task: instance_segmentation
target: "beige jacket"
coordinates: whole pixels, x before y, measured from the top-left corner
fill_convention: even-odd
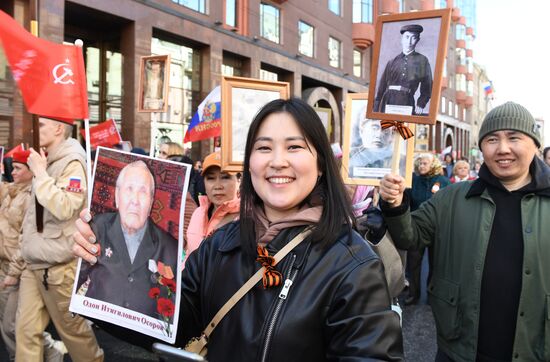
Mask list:
[[[10,184],[4,183],[0,184],[0,261],[4,272],[8,275],[18,278],[26,264],[19,258],[20,254],[20,241],[23,218],[31,200],[31,182],[24,184]]]
[[[36,196],[36,200],[44,207],[43,224],[43,232],[38,234],[36,224],[36,207],[32,202],[24,219],[21,253],[22,258],[30,269],[44,269],[59,264],[63,264],[75,259],[71,250],[73,244],[72,235],[75,231],[75,222],[80,212],[86,203],[85,152],[77,141],[71,138],[66,140],[48,155],[47,175],[33,178],[32,199]]]

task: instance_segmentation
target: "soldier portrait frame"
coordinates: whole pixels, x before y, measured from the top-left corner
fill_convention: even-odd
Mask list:
[[[140,75],[139,88],[138,112],[166,112],[168,105],[168,98],[170,78],[170,65],[171,59],[170,55],[153,55],[151,56],[142,56],[140,62]]]
[[[373,50],[373,63],[371,69],[369,89],[369,104],[367,110],[367,118],[426,124],[435,124],[440,100],[442,79],[444,71],[450,20],[451,9],[435,10],[395,14],[379,16],[376,23],[376,37]],[[419,39],[415,44],[411,53],[404,56],[402,43],[404,28],[420,30]]]
[[[346,95],[345,110],[345,116],[343,137],[343,152],[342,159],[341,174],[345,184],[379,186],[380,182],[384,175],[391,172],[391,166],[394,162],[395,157],[399,157],[399,174],[404,177],[407,186],[411,188],[412,182],[414,148],[414,138],[404,140],[398,136],[401,142],[399,155],[393,154],[394,146],[394,136],[395,128],[391,128],[383,131],[389,133],[389,137],[386,137],[386,143],[378,147],[386,150],[383,154],[388,158],[385,162],[385,167],[380,167],[369,165],[364,165],[358,166],[354,165],[353,158],[357,156],[357,150],[361,149],[363,142],[361,138],[360,126],[361,120],[372,121],[378,120],[368,120],[366,113],[366,109],[368,105],[368,93],[352,93]],[[367,157],[372,154],[378,156],[377,151],[371,153],[368,149],[364,149],[360,152],[365,152]],[[414,125],[408,124],[408,125],[414,132]]]
[[[115,324],[162,340],[169,343],[175,342],[179,316],[179,306],[181,298],[181,275],[183,267],[183,245],[178,240],[183,240],[185,203],[192,165],[173,161],[154,158],[99,146],[97,149],[92,182],[92,196],[88,206],[92,217],[90,225],[97,239],[97,263],[92,265],[82,259],[78,261],[69,311]],[[128,241],[132,238],[125,233],[123,224],[136,226],[142,222],[140,240],[136,249],[130,252]],[[120,179],[124,169],[131,164],[134,170],[148,171],[154,181],[150,184],[138,182],[144,178],[126,176]],[[152,192],[149,197],[143,196]]]
[[[290,87],[288,82],[277,82],[265,81],[249,78],[224,76],[222,79],[221,89],[222,99],[222,128],[221,147],[222,169],[229,172],[238,172],[242,171],[246,139],[250,125],[255,116],[262,107],[269,102],[276,99],[287,99],[290,94]]]

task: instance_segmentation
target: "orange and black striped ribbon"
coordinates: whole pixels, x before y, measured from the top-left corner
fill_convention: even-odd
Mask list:
[[[282,276],[280,272],[274,269],[274,264],[275,260],[274,257],[270,256],[268,252],[265,247],[257,246],[258,255],[257,260],[265,269],[262,279],[264,289],[275,286],[279,286],[282,281]]]
[[[386,129],[394,126],[402,137],[405,140],[414,136],[413,132],[406,126],[405,126],[403,122],[385,120],[381,120],[381,127],[382,129]]]

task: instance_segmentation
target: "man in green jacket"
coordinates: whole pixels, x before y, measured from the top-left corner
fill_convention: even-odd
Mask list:
[[[444,189],[411,213],[407,196],[403,197],[404,181],[402,177],[392,174],[386,175],[381,183],[382,208],[391,235],[398,248],[415,249],[422,245],[432,245],[434,252],[434,269],[428,291],[437,329],[438,347],[437,361],[550,361],[550,171],[536,155],[541,144],[539,131],[532,115],[521,105],[509,102],[491,110],[485,118],[479,132],[479,143],[485,161],[480,170],[478,180],[454,184]]]

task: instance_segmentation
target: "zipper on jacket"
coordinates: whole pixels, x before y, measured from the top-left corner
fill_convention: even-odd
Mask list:
[[[262,352],[262,356],[261,361],[265,362],[272,337],[274,328],[277,321],[283,304],[287,297],[289,290],[293,283],[293,281],[296,276],[298,269],[293,270],[292,268],[296,259],[296,255],[291,253],[291,261],[288,268],[285,274],[287,277],[281,290],[278,297],[277,303],[274,310],[269,323],[266,335],[264,347]]]

